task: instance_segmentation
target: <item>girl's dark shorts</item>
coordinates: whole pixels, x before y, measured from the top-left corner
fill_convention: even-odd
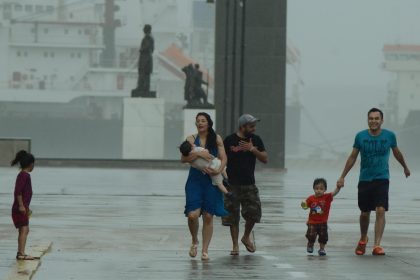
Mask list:
[[[360,181],[358,185],[358,204],[359,208],[362,212],[366,212],[375,211],[379,207],[383,207],[387,212],[389,208],[389,180],[385,179],[377,179],[379,180],[367,181]]]

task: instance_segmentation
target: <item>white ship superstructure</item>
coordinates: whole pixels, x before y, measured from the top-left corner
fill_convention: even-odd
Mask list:
[[[32,90],[36,89],[43,90],[69,90],[79,88],[90,88],[92,83],[88,80],[86,75],[89,69],[99,64],[100,54],[104,47],[102,38],[103,10],[97,1],[78,1],[83,5],[68,4],[64,1],[41,1],[26,0],[22,1],[2,1],[0,16],[1,23],[0,32],[0,39],[2,60],[0,73],[1,81],[1,88]]]
[[[156,91],[160,81],[174,81],[182,83],[177,76],[163,68],[158,63],[163,51],[175,44],[180,48],[186,57],[196,56],[198,61],[202,62],[206,71],[214,66],[205,64],[213,61],[213,40],[204,40],[200,38],[209,37],[214,26],[200,26],[194,30],[192,10],[196,7],[203,7],[204,2],[188,0],[183,1],[169,0],[146,1],[102,0],[89,0],[81,1],[59,0],[44,1],[40,0],[28,0],[12,1],[2,0],[0,4],[0,83],[0,89],[62,91],[78,91],[83,95],[90,91],[97,91],[106,95],[118,93],[126,96],[136,84],[137,74],[138,50],[143,34],[141,30],[145,23],[152,25],[156,43],[155,60],[155,72],[152,76],[152,88]],[[195,31],[199,40],[192,40]],[[182,85],[179,97],[182,103]]]
[[[184,85],[185,75],[181,69],[188,64],[199,63],[205,80],[210,85],[205,89],[211,103],[214,99],[213,86],[214,51],[215,5],[204,0],[0,0],[0,116],[3,122],[0,128],[0,137],[30,137],[33,141],[33,148],[40,157],[83,158],[122,158],[123,99],[131,96],[131,90],[137,86],[137,68],[140,43],[144,35],[142,29],[145,24],[151,24],[155,44],[153,73],[151,77],[151,90],[157,92],[157,97],[164,100],[164,111],[158,112],[164,116],[166,135],[164,149],[164,158],[178,158],[173,139],[182,139],[184,96]],[[299,55],[294,48],[288,48],[288,63],[295,67]],[[299,102],[297,84],[294,93],[294,103]],[[79,139],[76,135],[84,135],[85,139]]]
[[[191,63],[199,63],[210,85],[207,91],[211,97],[213,89],[212,71],[214,60],[214,5],[198,0],[20,0],[0,0],[0,117],[2,121],[0,137],[28,137],[32,139],[32,147],[39,157],[70,158],[123,158],[124,98],[130,97],[131,91],[137,84],[137,68],[140,43],[144,35],[142,29],[145,24],[151,24],[153,28],[152,34],[155,40],[154,67],[151,82],[151,90],[157,92],[157,97],[164,101],[164,110],[157,112],[168,124],[164,129],[171,137],[165,137],[163,146],[155,149],[166,158],[178,157],[173,141],[182,138],[182,109],[185,104],[184,95],[184,75],[181,68]]]
[[[420,111],[420,45],[385,45],[383,49],[385,58],[384,69],[392,73],[393,75],[392,79],[388,84],[388,99],[387,104],[389,113],[391,113],[392,121],[395,125],[400,126],[404,125],[410,112]]]
[[[399,136],[399,144],[406,150],[408,150],[411,158],[420,158],[420,151],[417,146],[420,140],[420,45],[406,44],[398,44],[384,46],[383,50],[386,62],[382,65],[385,70],[390,72],[391,79],[388,83],[388,96],[386,104],[386,122],[397,131]]]

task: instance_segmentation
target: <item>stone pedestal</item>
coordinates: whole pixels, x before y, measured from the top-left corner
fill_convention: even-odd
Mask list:
[[[199,112],[204,112],[210,115],[214,123],[213,127],[216,131],[217,134],[216,125],[216,110],[214,109],[184,109],[183,111],[184,123],[184,130],[183,137],[184,135],[183,141],[188,136],[197,133],[197,129],[195,124],[196,116]]]
[[[164,155],[164,121],[165,107],[163,99],[157,98],[142,98],[125,98],[123,102],[123,146],[122,153],[123,159],[163,159]]]

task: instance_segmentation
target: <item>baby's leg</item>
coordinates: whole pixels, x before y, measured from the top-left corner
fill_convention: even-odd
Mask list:
[[[218,175],[211,176],[212,183],[215,187],[216,185],[222,193],[227,194],[228,192],[224,185],[223,184],[223,178],[221,174],[216,174]]]
[[[222,193],[227,194],[228,192],[228,191],[224,185],[223,183],[218,183],[217,185],[219,189]]]
[[[224,179],[228,179],[228,175],[227,174],[226,169],[224,169],[221,174],[222,174],[222,175]]]

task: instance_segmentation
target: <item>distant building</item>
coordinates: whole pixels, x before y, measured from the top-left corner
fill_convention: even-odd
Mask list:
[[[420,45],[385,45],[383,49],[385,60],[383,68],[393,74],[392,80],[388,84],[388,90],[387,111],[389,112],[389,116],[394,124],[399,126],[404,124],[411,111],[420,111]]]

